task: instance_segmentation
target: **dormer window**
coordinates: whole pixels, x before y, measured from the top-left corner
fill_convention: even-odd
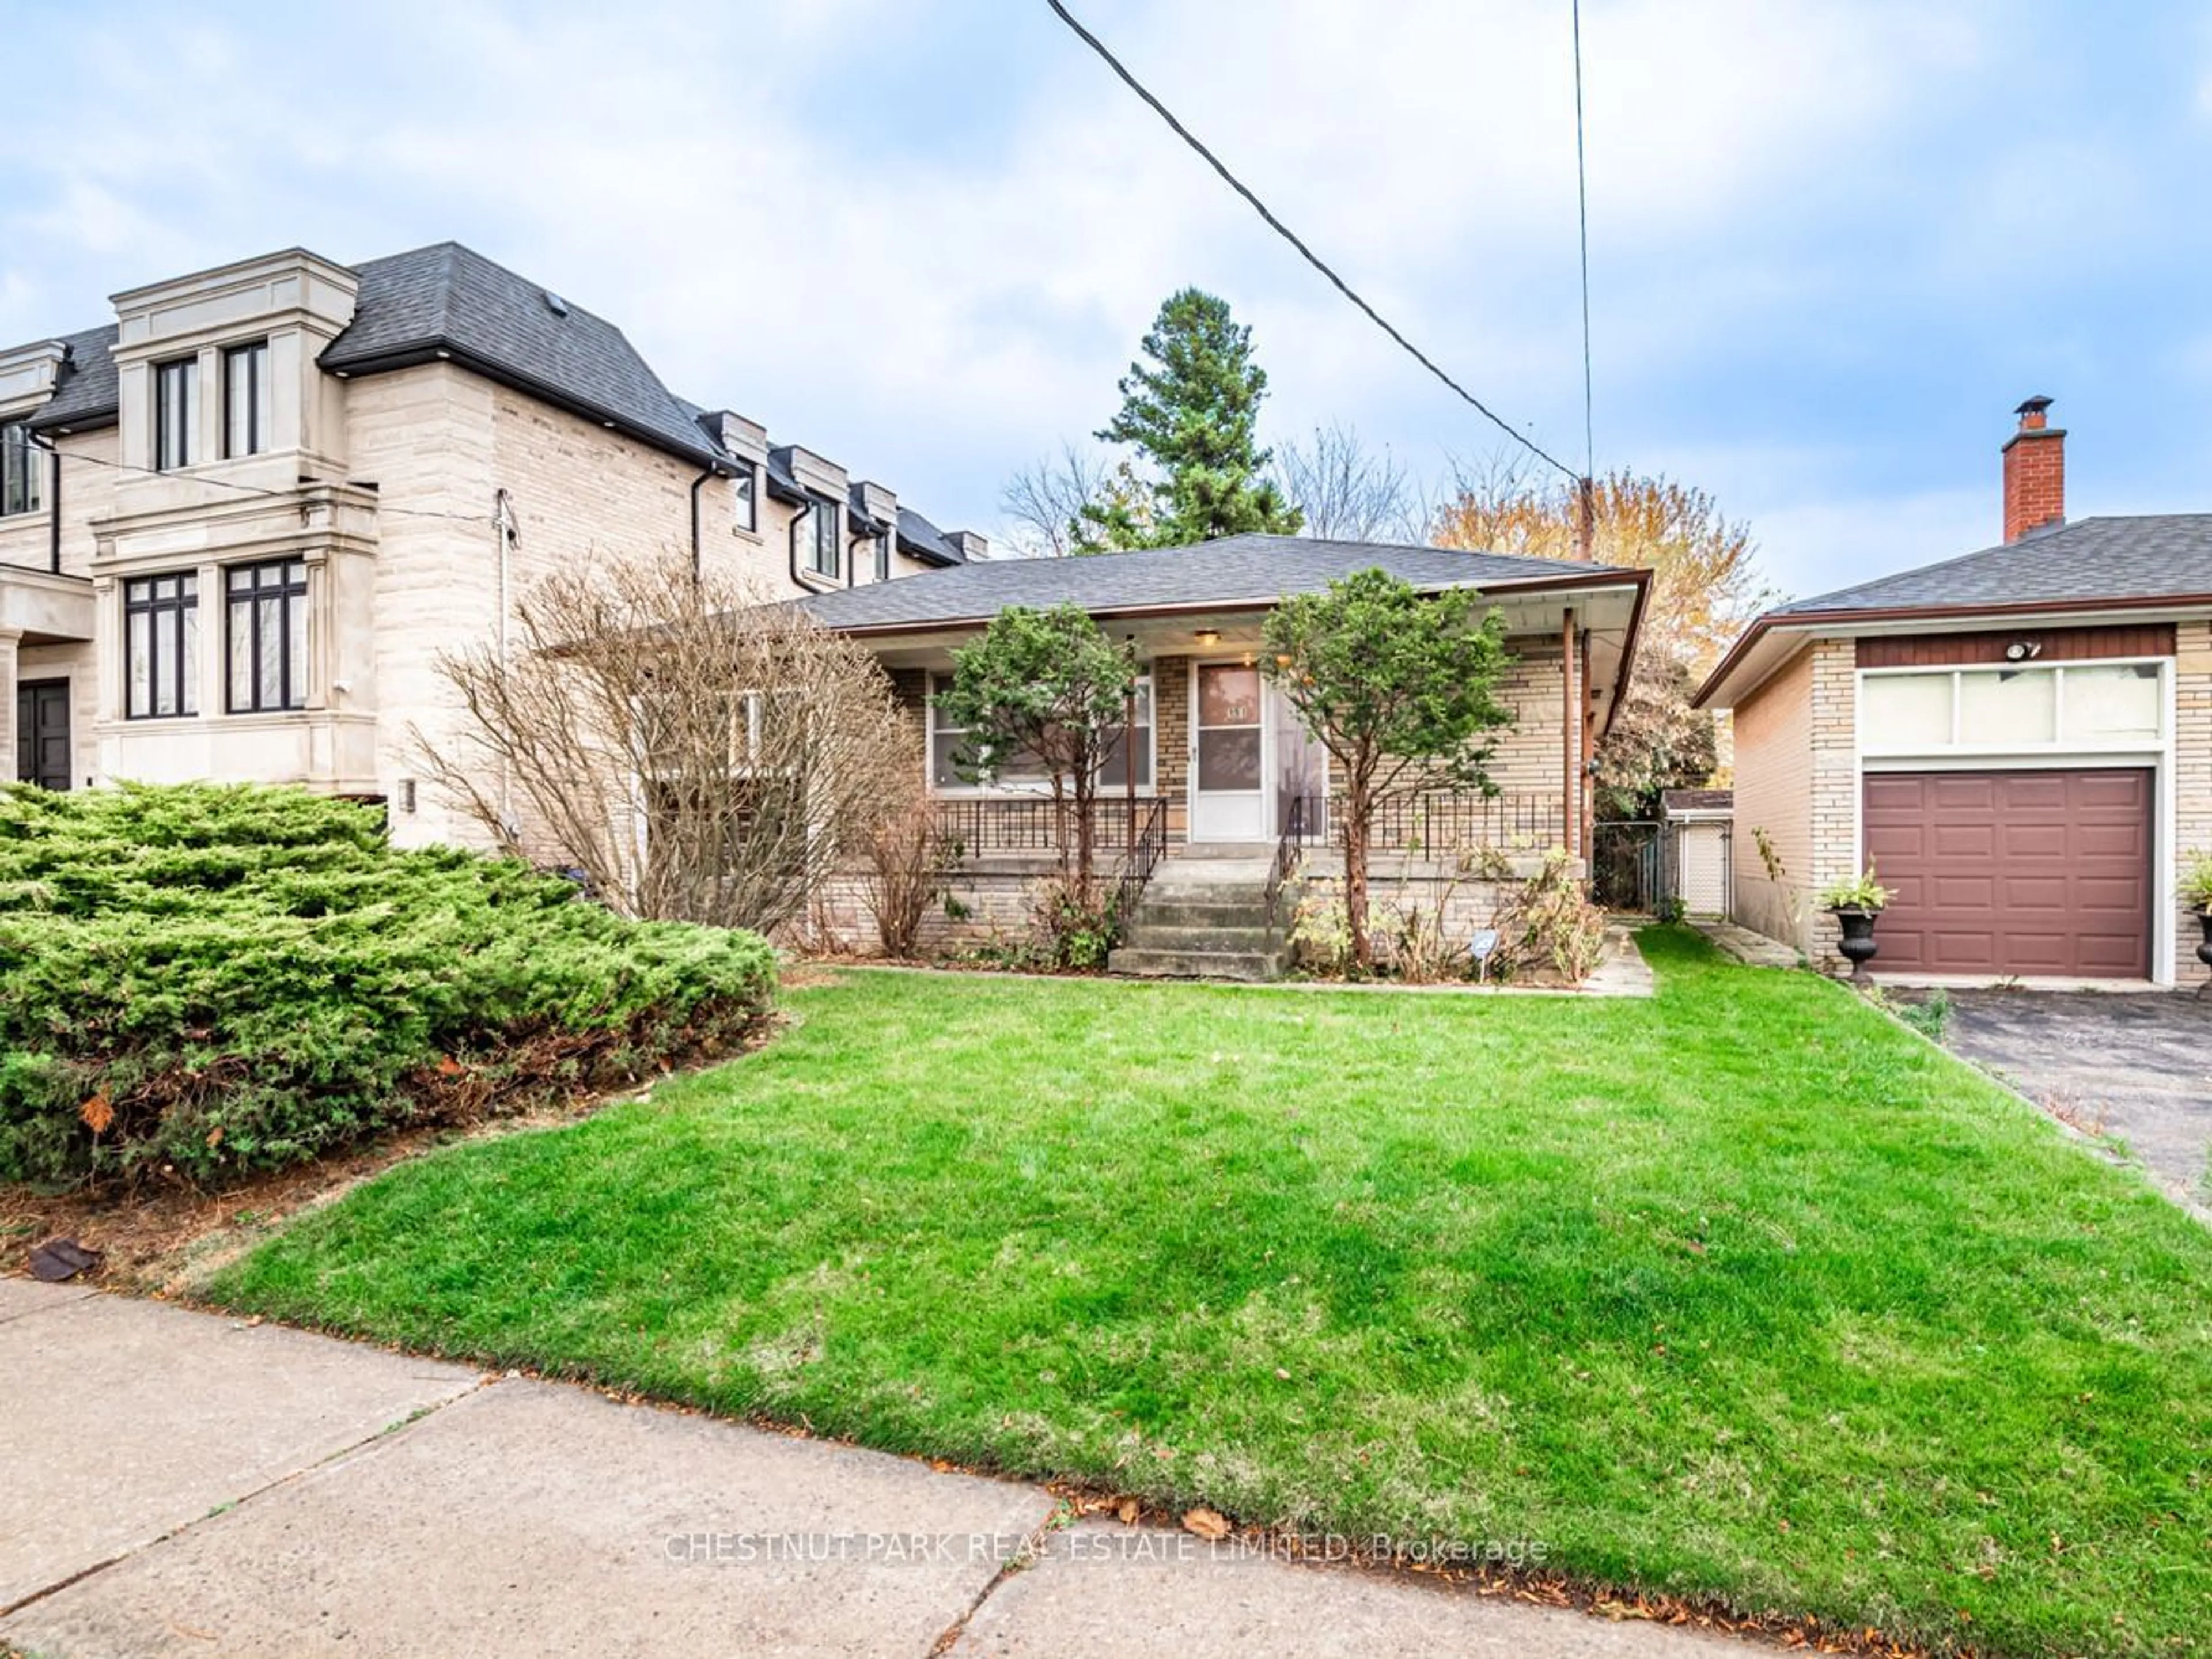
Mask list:
[[[841,512],[834,503],[817,500],[810,513],[811,532],[809,566],[815,574],[835,580],[842,574]]]
[[[735,526],[738,529],[749,532],[757,532],[758,529],[757,504],[757,469],[747,464],[739,470],[733,479]]]
[[[42,505],[41,479],[45,468],[45,454],[32,442],[28,426],[21,422],[0,425],[0,517],[39,512]]]
[[[193,356],[156,364],[153,372],[155,398],[155,467],[161,471],[191,466],[197,459],[196,434],[199,410],[198,360]]]
[[[228,348],[222,352],[224,457],[231,459],[259,454],[269,447],[271,390],[269,344],[266,339]]]

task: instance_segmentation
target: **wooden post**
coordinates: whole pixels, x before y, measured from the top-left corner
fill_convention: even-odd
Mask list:
[[[1590,678],[1590,636],[1586,630],[1581,637],[1578,675],[1582,721],[1582,752],[1586,760],[1595,758],[1596,714]],[[1594,848],[1594,779],[1586,765],[1582,770],[1581,817],[1582,843],[1588,857]]]

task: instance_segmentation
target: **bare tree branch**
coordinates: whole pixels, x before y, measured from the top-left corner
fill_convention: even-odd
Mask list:
[[[1286,443],[1280,447],[1277,462],[1280,487],[1286,498],[1304,512],[1305,534],[1330,540],[1418,542],[1424,539],[1427,514],[1412,477],[1387,448],[1378,453],[1368,449],[1353,426],[1337,424],[1315,429],[1310,444]]]

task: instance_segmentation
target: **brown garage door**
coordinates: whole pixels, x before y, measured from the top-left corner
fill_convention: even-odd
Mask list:
[[[2139,769],[2069,771],[1956,772],[1869,775],[1864,781],[1864,835],[1881,881],[1896,894],[1879,923],[1877,969],[2132,978],[2148,975],[2151,933],[2152,774]]]

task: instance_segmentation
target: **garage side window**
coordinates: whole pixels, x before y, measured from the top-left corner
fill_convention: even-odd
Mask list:
[[[1909,755],[1954,750],[1990,753],[2130,750],[2154,747],[2163,740],[2165,697],[2160,663],[2148,661],[1866,673],[1860,681],[1862,747],[1869,755]]]

